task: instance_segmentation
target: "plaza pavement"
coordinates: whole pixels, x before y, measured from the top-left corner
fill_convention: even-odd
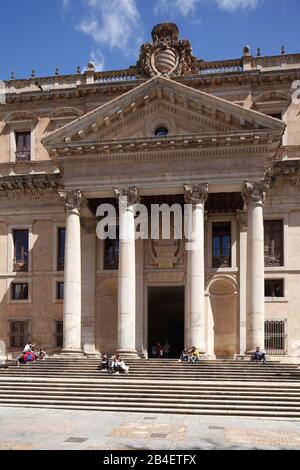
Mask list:
[[[237,449],[283,449],[300,450],[300,420],[290,420],[242,418],[207,416],[194,416],[167,414],[120,413],[106,412],[78,411],[36,409],[8,408],[2,407],[0,411],[0,450],[156,450]]]

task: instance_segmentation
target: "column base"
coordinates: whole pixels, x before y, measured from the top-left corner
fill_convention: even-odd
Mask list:
[[[205,352],[200,352],[201,355],[199,359],[200,361],[203,360],[215,360],[216,358],[217,357],[213,354],[209,354]]]
[[[140,357],[137,352],[136,350],[132,350],[118,349],[117,352],[118,355],[119,353],[121,357],[125,359],[140,359]]]
[[[248,356],[244,353],[239,353],[241,354],[236,353],[233,358],[235,359],[233,360],[247,360],[248,358]]]
[[[216,355],[214,354],[205,354],[202,360],[216,360]]]
[[[100,360],[102,356],[100,353],[84,353],[84,356],[91,359],[98,359]]]
[[[71,350],[66,348],[66,349],[63,348],[61,352],[61,353],[58,354],[59,357],[78,358],[82,358],[86,357],[83,352],[83,351],[78,349],[78,350],[73,349]]]

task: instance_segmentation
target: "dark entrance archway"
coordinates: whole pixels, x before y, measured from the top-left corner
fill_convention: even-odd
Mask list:
[[[149,357],[153,357],[151,348],[159,342],[163,345],[168,340],[171,346],[170,357],[178,358],[184,346],[184,286],[178,286],[174,287],[148,287],[148,353]]]

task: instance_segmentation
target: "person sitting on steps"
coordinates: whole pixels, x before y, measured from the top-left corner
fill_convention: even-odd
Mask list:
[[[109,359],[107,354],[104,354],[102,357],[100,368],[100,370],[102,370],[107,371],[109,367]]]
[[[34,351],[35,347],[35,344],[30,343],[26,344],[23,350],[23,353],[19,355],[16,359],[16,364],[18,368],[20,365],[21,364],[26,364],[30,362],[32,362],[37,359],[37,357]]]
[[[265,352],[261,351],[259,345],[258,347],[257,345],[256,350],[252,355],[251,359],[254,361],[258,362],[256,363],[262,362],[264,365],[266,361],[266,356]]]
[[[188,361],[194,363],[198,361],[199,361],[201,356],[199,351],[198,351],[196,347],[192,347],[189,352],[188,357]]]
[[[124,361],[118,353],[116,356],[116,361],[115,361],[117,369],[117,372],[121,374],[128,374],[129,372],[129,366],[126,366],[125,362]]]
[[[178,362],[185,362],[185,361],[187,362],[189,358],[189,354],[187,349],[185,348],[182,352],[180,358]]]

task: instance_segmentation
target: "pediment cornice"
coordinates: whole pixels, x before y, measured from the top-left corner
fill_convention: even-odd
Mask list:
[[[57,160],[60,164],[75,165],[99,163],[111,163],[115,162],[124,163],[131,161],[145,161],[158,160],[162,161],[178,159],[211,158],[217,157],[232,158],[233,155],[238,155],[244,157],[251,155],[261,155],[263,161],[266,167],[272,162],[278,146],[278,135],[271,132],[261,131],[256,133],[250,132],[242,134],[236,133],[224,133],[221,135],[217,133],[212,133],[204,135],[181,136],[159,141],[155,139],[136,139],[101,142],[86,142],[83,146],[81,142],[65,144],[57,147],[51,151],[51,156]]]
[[[194,118],[203,119],[210,126],[212,131],[221,131],[225,129],[240,131],[267,129],[271,131],[277,131],[281,135],[285,128],[285,124],[278,120],[252,110],[246,109],[217,97],[188,87],[173,80],[160,77],[156,77],[125,94],[89,113],[47,136],[43,141],[46,148],[53,149],[64,143],[91,141],[95,140],[95,136],[106,132],[112,126],[117,126],[122,121],[133,115],[146,110],[160,102],[165,106],[169,106],[175,117],[179,107],[181,112],[193,114]]]

